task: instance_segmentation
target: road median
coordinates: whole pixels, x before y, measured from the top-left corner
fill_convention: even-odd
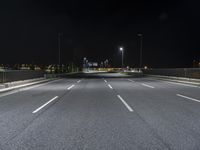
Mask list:
[[[170,76],[156,75],[149,75],[145,74],[146,77],[151,77],[156,78],[162,80],[171,81],[176,82],[189,84],[200,85],[200,79],[189,78],[177,77]]]
[[[40,84],[56,80],[59,78],[52,78],[48,79],[44,78],[38,78],[36,79],[23,80],[21,81],[9,82],[2,84],[1,83],[0,89],[0,93],[8,92],[14,90],[21,88],[23,88],[28,86],[37,85],[35,84]]]

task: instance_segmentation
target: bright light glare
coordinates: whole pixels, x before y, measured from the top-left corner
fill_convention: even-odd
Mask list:
[[[123,47],[120,47],[120,51],[123,51]]]

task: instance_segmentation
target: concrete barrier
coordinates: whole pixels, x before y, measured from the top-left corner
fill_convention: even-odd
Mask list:
[[[157,79],[170,81],[184,83],[191,84],[200,85],[200,79],[187,78],[179,77],[166,76],[156,75],[144,75],[144,76],[156,78]]]
[[[200,79],[200,68],[174,68],[170,69],[170,68],[168,69],[144,69],[142,70],[144,74],[149,75],[156,75],[165,76],[172,77],[185,78]]]
[[[0,70],[0,83],[3,83],[17,81],[31,79],[44,77],[45,72],[44,71],[40,71],[26,70]]]
[[[38,78],[39,79],[35,79],[20,81],[10,82],[3,84],[2,83],[3,87],[0,88],[0,93],[8,92],[14,90],[30,86],[38,84],[40,84],[48,82],[53,82],[58,80],[56,78],[52,79]]]

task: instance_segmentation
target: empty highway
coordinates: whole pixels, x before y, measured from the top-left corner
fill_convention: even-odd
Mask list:
[[[116,74],[106,74],[79,76],[73,78],[62,78],[48,83],[31,86],[6,93],[0,94],[0,149],[3,150],[196,150],[200,149],[200,87],[195,85],[164,81],[149,77],[135,78],[129,76]]]

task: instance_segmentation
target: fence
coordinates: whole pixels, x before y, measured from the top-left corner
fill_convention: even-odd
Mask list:
[[[2,83],[16,81],[30,79],[38,78],[43,77],[44,77],[45,72],[44,71],[40,71],[26,70],[1,70],[0,73],[0,83]]]
[[[178,77],[193,78],[200,79],[200,68],[176,68],[172,69],[147,69],[145,70],[144,68],[143,73],[145,74],[156,75],[171,76]]]

